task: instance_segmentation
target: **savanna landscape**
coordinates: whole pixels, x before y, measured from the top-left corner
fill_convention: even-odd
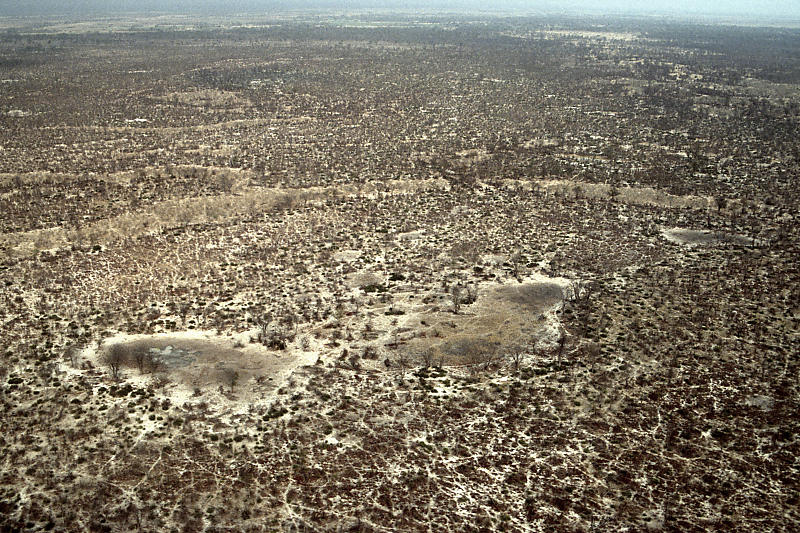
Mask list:
[[[342,13],[230,20],[148,17],[75,23],[3,19],[0,28],[0,531],[376,531],[796,531],[800,526],[800,389],[800,224],[800,30],[639,19]]]

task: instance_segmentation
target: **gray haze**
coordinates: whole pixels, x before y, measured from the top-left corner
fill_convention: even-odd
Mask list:
[[[253,12],[266,13],[290,10],[337,9],[361,9],[438,10],[453,12],[465,12],[550,14],[554,13],[575,14],[602,14],[661,15],[691,17],[700,16],[716,17],[725,19],[754,17],[773,20],[800,20],[800,1],[796,0],[543,0],[509,0],[494,2],[471,0],[395,0],[385,1],[363,0],[116,0],[33,0],[22,2],[18,0],[0,0],[0,16],[39,15],[73,15],[77,16],[156,12],[198,14],[216,14]]]

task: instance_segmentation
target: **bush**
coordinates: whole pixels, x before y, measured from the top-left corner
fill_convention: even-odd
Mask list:
[[[371,284],[364,287],[363,288],[364,292],[367,293],[385,292],[387,290],[386,289],[383,285],[379,284]]]

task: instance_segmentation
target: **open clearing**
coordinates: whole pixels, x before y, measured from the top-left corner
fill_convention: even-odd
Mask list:
[[[244,396],[240,398],[250,402],[265,402],[271,399],[275,390],[284,384],[293,371],[300,366],[311,364],[317,359],[317,355],[309,351],[295,350],[274,351],[257,344],[248,342],[249,334],[223,337],[207,332],[190,331],[153,335],[117,335],[107,338],[99,349],[88,349],[81,355],[99,366],[105,366],[104,355],[113,346],[123,346],[130,354],[142,349],[159,363],[155,370],[137,371],[135,360],[129,359],[123,363],[124,371],[130,377],[148,382],[166,379],[175,396],[184,397],[189,392],[199,395],[221,388],[241,391]],[[236,373],[235,386],[231,387],[231,371]],[[165,392],[168,397],[173,393]]]
[[[723,243],[732,243],[744,246],[753,246],[753,239],[742,235],[733,235],[722,232],[715,232],[707,230],[696,230],[681,228],[672,228],[663,230],[664,237],[671,242],[686,245],[696,245],[705,246]]]

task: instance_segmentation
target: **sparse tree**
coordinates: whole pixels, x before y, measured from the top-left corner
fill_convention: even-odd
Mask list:
[[[222,377],[223,383],[229,387],[231,392],[233,392],[236,385],[238,384],[240,377],[239,373],[235,369],[229,368],[225,368],[222,372]]]
[[[303,336],[300,340],[300,346],[303,351],[308,351],[310,347],[310,340],[308,336]]]
[[[144,346],[139,346],[133,349],[133,359],[140,373],[144,374],[146,369],[150,364],[149,360],[151,356],[148,349]]]
[[[515,279],[519,282],[521,282],[521,271],[522,257],[521,252],[518,250],[513,253],[510,259],[512,269],[512,274]]]
[[[462,300],[462,288],[458,285],[452,286],[450,291],[452,300],[453,308],[453,313],[458,314],[461,306]]]
[[[405,378],[405,373],[409,366],[409,361],[406,354],[402,351],[398,356],[396,361],[401,370],[401,379]]]
[[[526,351],[523,346],[515,346],[510,349],[509,353],[509,357],[513,366],[514,372],[518,372]]]
[[[470,368],[470,372],[475,373],[482,369],[488,369],[492,359],[492,353],[479,343],[472,343],[467,348],[465,355],[467,363]]]
[[[701,147],[698,143],[694,143],[686,149],[687,156],[687,162],[692,175],[696,174],[702,170],[704,170],[708,163],[708,160]]]
[[[296,314],[292,310],[287,310],[283,318],[283,324],[286,329],[286,337],[292,337],[288,340],[293,340],[297,333],[299,324],[299,320]],[[289,331],[293,331],[292,333],[288,333]]]
[[[590,299],[596,288],[595,283],[589,280],[574,280],[570,282],[568,293],[566,296],[567,301],[574,302],[586,302]]]
[[[44,382],[46,382],[52,377],[56,370],[56,367],[54,363],[47,363],[40,365],[37,369],[37,374],[40,379]]]
[[[462,300],[463,304],[467,305],[471,304],[475,302],[477,298],[477,288],[473,285],[467,285],[465,289],[466,293]]]
[[[258,341],[263,344],[267,343],[270,321],[270,316],[267,315],[256,318],[256,324],[258,328]]]
[[[67,360],[68,358],[69,363],[72,368],[77,368],[78,366],[79,355],[81,350],[78,345],[73,344],[68,346],[65,353]]]
[[[602,352],[601,346],[596,342],[589,341],[583,348],[583,352],[587,360],[589,361],[592,372],[594,371],[595,364],[599,358]]]
[[[234,178],[226,174],[222,174],[216,178],[216,185],[222,192],[227,193],[231,192],[235,183]]]
[[[419,355],[425,368],[429,368],[433,364],[435,352],[434,352],[433,348],[427,348],[421,350]]]
[[[559,337],[557,341],[557,348],[556,350],[558,359],[557,359],[559,366],[562,361],[562,357],[565,349],[567,338],[567,334],[565,330],[561,326],[559,334],[560,333]]]
[[[121,366],[127,361],[129,353],[129,349],[125,346],[121,344],[115,344],[108,348],[104,356],[104,361],[108,366],[114,380],[118,380],[120,375]]]
[[[350,366],[353,370],[360,370],[361,368],[358,355],[356,352],[352,352],[349,357],[348,362]]]
[[[374,346],[370,345],[366,345],[364,348],[362,357],[365,359],[376,359],[377,357],[377,352]]]
[[[149,368],[149,372],[153,373],[160,371],[164,366],[164,362],[156,355],[151,353],[147,353],[145,360],[145,368]]]

